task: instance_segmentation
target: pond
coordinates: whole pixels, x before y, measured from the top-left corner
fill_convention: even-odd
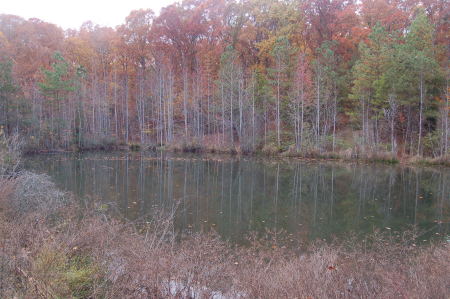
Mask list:
[[[392,232],[401,232],[416,225],[423,233],[420,237],[425,240],[438,236],[448,238],[450,215],[450,168],[422,168],[373,164],[363,164],[290,160],[267,160],[259,158],[238,158],[215,156],[186,155],[165,153],[79,153],[69,154],[34,155],[26,158],[26,168],[50,175],[59,187],[74,193],[79,200],[96,200],[106,203],[114,203],[122,215],[130,220],[143,217],[156,207],[173,207],[174,201],[178,203],[175,226],[178,231],[204,231],[215,230],[224,238],[236,241],[243,240],[250,232],[283,232],[304,242],[313,240],[338,238],[350,234],[367,234],[377,229]]]

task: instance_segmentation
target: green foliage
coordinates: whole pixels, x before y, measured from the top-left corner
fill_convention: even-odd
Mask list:
[[[5,61],[0,61],[0,101],[4,101],[6,97],[18,91],[20,89],[19,88],[14,82],[12,74],[12,69],[13,65],[11,60],[7,60]]]
[[[260,70],[256,68],[255,73],[255,99],[256,105],[259,111],[263,111],[264,107],[267,103],[269,103],[273,102],[273,99],[270,85],[266,75]]]
[[[361,43],[359,47],[360,57],[353,67],[353,87],[350,97],[366,107],[367,119],[382,119],[386,117],[389,122],[398,122],[394,119],[405,110],[414,111],[413,114],[408,114],[408,121],[412,123],[414,117],[421,120],[414,127],[422,131],[423,123],[423,116],[433,119],[437,116],[437,103],[431,100],[441,92],[442,80],[441,70],[436,58],[435,48],[433,38],[433,27],[429,21],[423,9],[418,9],[414,20],[404,35],[397,33],[388,33],[379,23],[374,27],[367,43]],[[357,111],[353,116],[361,117]]]
[[[129,149],[132,151],[140,151],[141,149],[141,145],[137,143],[130,143],[129,145]]]
[[[266,69],[270,79],[269,83],[276,87],[277,81],[279,78],[281,87],[284,91],[282,91],[282,95],[286,96],[286,91],[290,86],[292,82],[293,61],[292,57],[296,52],[295,48],[292,47],[289,40],[286,36],[279,36],[276,40],[274,44],[272,49],[271,54],[273,61],[273,67]]]
[[[369,40],[367,44],[363,42],[359,45],[360,58],[355,64],[353,68],[353,87],[350,97],[355,100],[363,99],[371,105],[375,115],[380,115],[382,109],[388,106],[387,98],[387,94],[393,91],[390,85],[392,73],[387,74],[388,70],[390,66],[393,53],[394,39],[378,22],[369,36]]]
[[[71,257],[63,251],[47,248],[43,248],[36,257],[33,264],[32,274],[36,279],[41,291],[55,298],[88,298],[92,293],[95,284],[100,274],[100,269],[90,258],[83,256],[76,256]]]
[[[44,77],[44,81],[39,83],[40,88],[42,93],[55,101],[63,100],[67,92],[74,91],[75,89],[73,80],[70,77],[69,70],[69,66],[63,56],[58,52],[53,55],[56,62],[52,64],[52,70],[43,70]]]
[[[267,136],[267,142],[264,147],[263,151],[267,153],[273,153],[271,154],[279,153],[283,152],[289,149],[294,143],[295,138],[292,132],[288,131],[283,131],[281,132],[280,141],[280,146],[277,145],[277,137],[276,132],[270,131]]]
[[[14,81],[12,72],[13,64],[11,60],[4,61],[0,61],[0,125],[7,126],[12,122],[12,117],[11,112],[17,107],[18,103],[15,99],[15,96],[19,90],[19,86],[16,85]]]
[[[424,153],[430,156],[435,157],[439,156],[440,152],[440,146],[441,138],[443,134],[440,130],[437,130],[433,132],[429,132],[424,138],[423,143],[423,147]]]
[[[321,102],[330,103],[334,98],[338,96],[338,89],[342,82],[340,78],[338,70],[339,62],[338,57],[335,51],[336,43],[332,41],[325,41],[316,51],[316,58],[313,62],[313,67],[314,65],[316,79],[315,84],[320,86],[320,94]]]
[[[429,98],[438,91],[438,87],[442,82],[442,77],[440,68],[435,56],[433,42],[433,28],[426,16],[424,11],[420,9],[410,27],[402,43],[395,45],[394,52],[391,56],[389,64],[383,79],[383,87],[392,89],[397,93],[402,104],[417,107],[419,102],[420,91],[419,87],[421,80],[425,85],[426,98]]]

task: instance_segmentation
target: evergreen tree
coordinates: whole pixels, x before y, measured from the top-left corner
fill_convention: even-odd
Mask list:
[[[13,64],[9,59],[5,61],[0,61],[0,126],[5,127],[8,134],[11,132],[11,128],[13,124],[13,110],[17,110],[18,103],[14,101],[16,93],[19,91],[19,87],[14,83],[12,72],[12,68]],[[16,122],[18,121],[18,117],[16,114]],[[13,108],[16,107],[16,109]]]
[[[442,82],[441,70],[437,61],[433,43],[433,27],[430,23],[423,9],[419,9],[415,18],[408,30],[403,43],[399,44],[396,48],[396,52],[393,57],[393,61],[387,73],[386,77],[398,92],[401,97],[402,104],[406,106],[409,111],[418,111],[417,130],[418,135],[417,142],[416,154],[421,155],[422,151],[423,131],[425,112],[433,114],[435,109],[429,101],[437,93]],[[412,136],[410,143],[413,144]],[[409,124],[413,121],[409,119]],[[410,118],[411,113],[408,114]]]
[[[370,127],[378,127],[373,125],[373,123],[377,124],[383,112],[389,105],[387,94],[392,91],[392,86],[389,86],[386,75],[392,58],[392,46],[393,48],[392,38],[384,28],[378,22],[374,27],[370,35],[367,43],[362,42],[359,46],[359,50],[360,56],[352,69],[353,75],[353,88],[350,97],[359,102],[359,109],[353,112],[354,116],[358,115],[361,121],[362,139],[363,146],[371,142],[369,141],[377,141],[378,130],[375,134],[375,138],[370,138]]]
[[[51,129],[53,134],[55,129],[54,123],[55,119],[55,113],[58,118],[56,129],[57,139],[59,142],[61,135],[61,122],[65,121],[61,117],[61,103],[65,98],[68,93],[75,90],[74,82],[70,77],[68,64],[62,55],[58,51],[53,55],[56,62],[52,64],[52,70],[43,70],[44,78],[43,82],[39,83],[40,90],[50,100],[51,122]]]
[[[417,148],[417,154],[422,155],[422,139],[423,131],[424,113],[428,104],[429,95],[433,95],[436,91],[439,79],[439,66],[435,57],[433,41],[433,27],[429,21],[423,9],[419,9],[416,17],[412,23],[406,36],[406,43],[403,45],[404,53],[408,60],[410,69],[407,73],[411,76],[410,80],[416,87],[416,100],[418,97],[419,107],[418,137]]]

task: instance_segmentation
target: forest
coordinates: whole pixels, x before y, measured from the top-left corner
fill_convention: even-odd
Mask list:
[[[39,19],[26,19],[12,15],[0,15],[0,125],[6,135],[20,134],[26,141],[25,151],[80,150],[133,146],[137,147],[250,153],[261,152],[273,153],[284,152],[302,155],[337,153],[358,157],[372,153],[386,153],[395,157],[412,156],[445,157],[450,153],[449,129],[450,97],[449,44],[449,3],[444,0],[204,0],[186,0],[163,8],[159,15],[148,9],[132,10],[122,25],[112,28],[99,26],[89,20],[77,30],[65,30]]]

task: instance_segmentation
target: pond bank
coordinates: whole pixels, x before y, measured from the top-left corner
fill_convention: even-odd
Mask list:
[[[184,153],[207,154],[213,154],[230,156],[235,157],[259,157],[271,159],[286,159],[328,161],[338,161],[350,163],[366,163],[389,164],[396,164],[418,166],[441,166],[450,167],[450,156],[436,157],[437,158],[414,156],[409,156],[397,157],[388,152],[383,152],[360,155],[355,155],[348,151],[340,152],[317,152],[301,153],[293,151],[267,151],[245,152],[238,151],[234,149],[230,149],[190,147],[176,147],[172,146],[166,147],[155,147],[143,146],[139,144],[132,144],[128,145],[117,145],[105,147],[81,149],[77,149],[33,150],[25,151],[24,154],[28,155],[48,153],[64,153],[87,152],[137,152],[141,151],[146,152],[161,152]]]

